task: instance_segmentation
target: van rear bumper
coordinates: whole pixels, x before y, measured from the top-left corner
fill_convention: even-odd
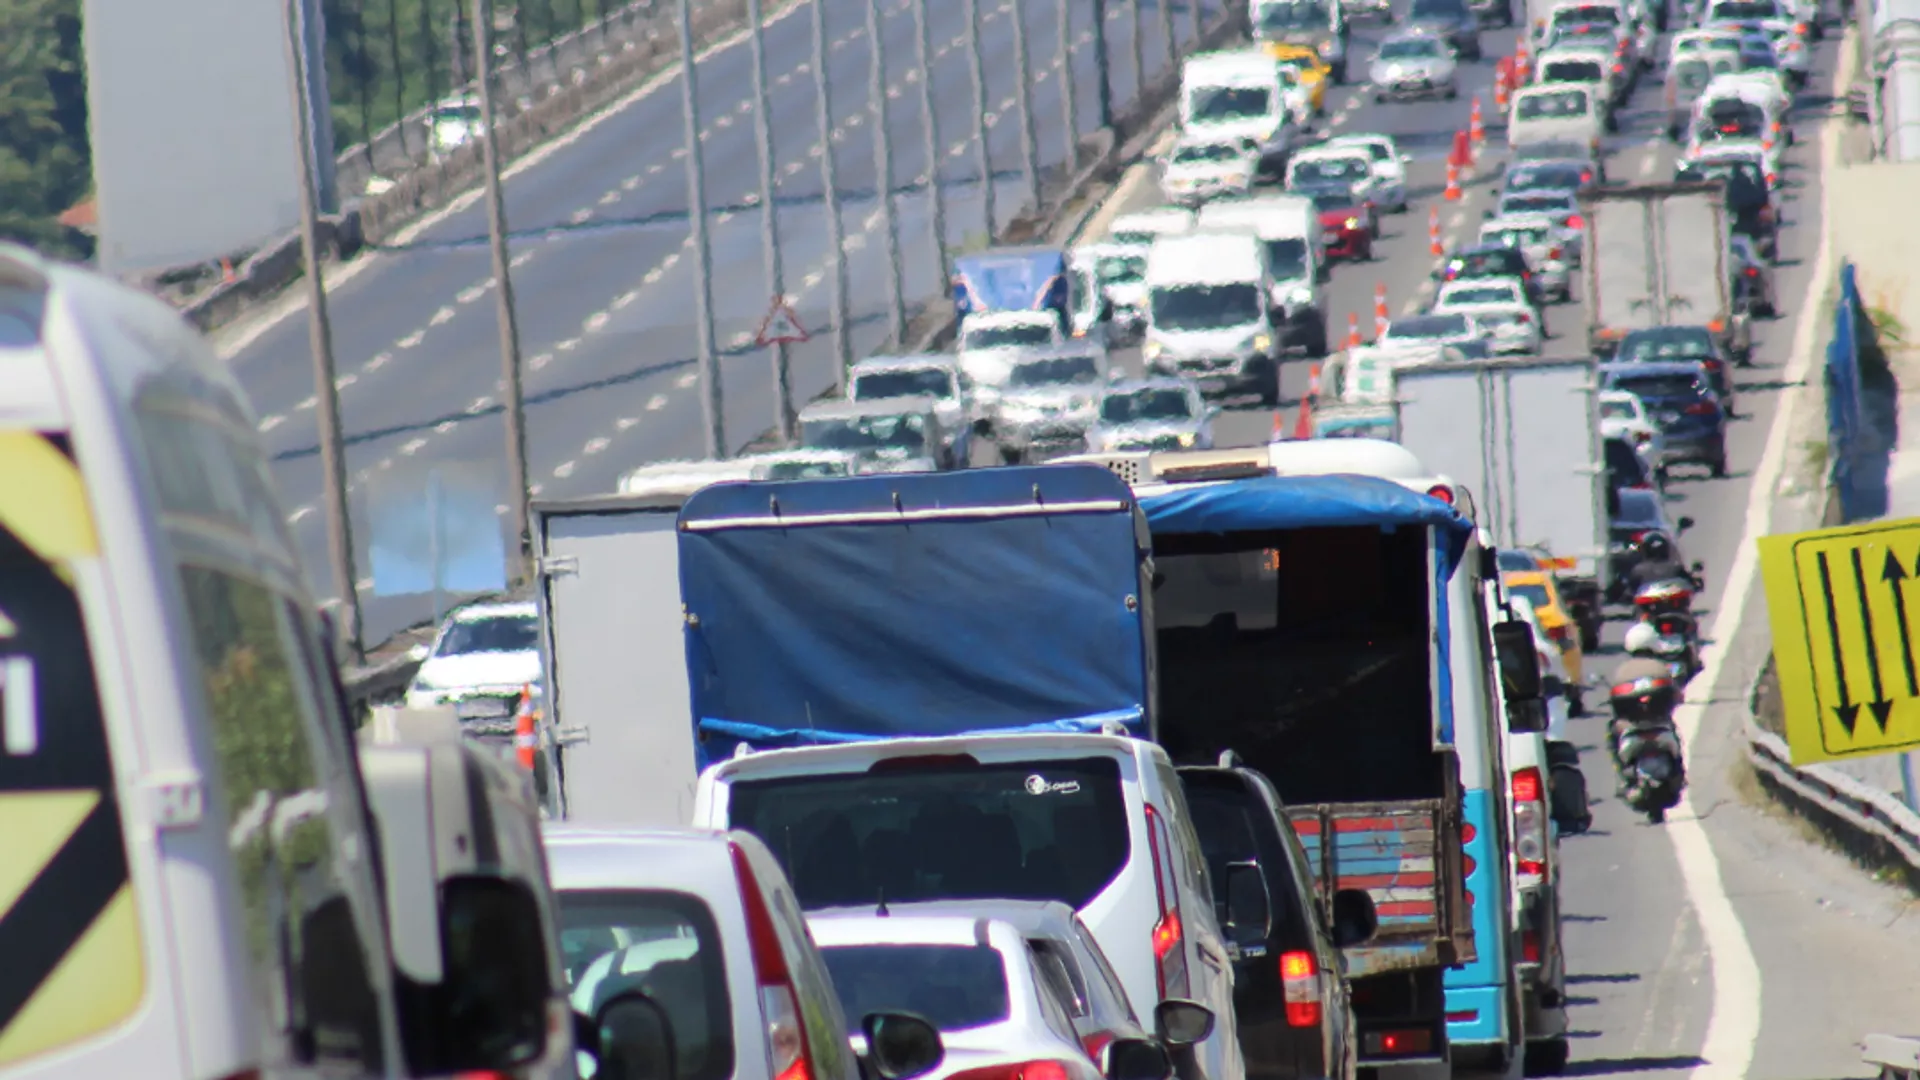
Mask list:
[[[1505,1044],[1509,1042],[1503,986],[1449,987],[1446,992],[1447,1030],[1450,1044],[1461,1046]]]

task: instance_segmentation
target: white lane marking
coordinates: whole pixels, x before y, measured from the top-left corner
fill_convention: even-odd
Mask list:
[[[492,282],[477,284],[461,291],[456,298],[460,304],[470,304],[480,299],[486,292]]]
[[[440,326],[452,320],[457,313],[455,307],[443,306],[429,320],[429,326]]]
[[[583,448],[583,454],[588,455],[598,454],[610,446],[611,440],[604,436],[596,436],[585,444]]]
[[[528,360],[528,365],[531,370],[538,371],[543,369],[551,363],[553,359],[552,353],[544,352],[535,355]]]
[[[401,446],[399,453],[405,456],[411,456],[427,445],[428,439],[424,437],[416,437]]]
[[[553,471],[553,476],[560,479],[564,479],[572,475],[576,467],[576,462],[573,460],[568,460],[555,467]]]
[[[436,434],[444,435],[453,431],[457,425],[455,421],[449,420],[442,422],[436,426],[434,430]]]
[[[645,408],[649,411],[658,411],[664,407],[668,402],[668,397],[663,394],[655,394],[647,402]]]
[[[268,432],[281,425],[285,420],[284,415],[275,414],[264,418],[260,422],[257,430],[262,433]]]
[[[294,524],[315,512],[315,508],[310,505],[305,505],[300,507],[288,515],[287,522],[289,525]]]
[[[1653,153],[1649,152],[1647,156],[1643,159],[1637,171],[1639,176],[1644,178],[1652,175],[1655,169],[1656,163],[1656,157]]]
[[[424,330],[418,330],[398,340],[395,345],[401,349],[410,349],[419,345],[424,337]]]
[[[641,177],[637,175],[626,177],[621,183],[622,190],[631,191],[636,189],[641,182]]]
[[[296,407],[299,411],[306,411],[314,409],[317,405],[317,396],[309,395],[306,399],[302,400]]]
[[[602,195],[598,204],[602,206],[609,206],[619,201],[622,193],[617,190],[610,190]]]
[[[503,169],[502,182],[511,181],[572,146],[614,118],[676,81],[682,68],[676,63],[657,72],[631,91],[587,117],[564,134],[542,144]],[[218,356],[232,360],[283,321],[306,308],[304,291],[294,289],[279,303],[215,333]],[[453,199],[445,206],[426,215],[395,233],[388,242],[395,247],[409,245],[433,228],[476,205],[484,196],[485,188],[477,188]],[[324,284],[330,294],[383,259],[379,251],[323,270]],[[695,54],[696,69],[710,58],[741,46],[751,38],[751,27],[743,27]],[[765,18],[764,28],[807,9],[796,2]],[[517,268],[533,257],[532,250],[513,256],[510,265]]]
[[[591,208],[581,208],[570,215],[568,220],[572,224],[576,225],[583,224],[591,218],[593,212]]]
[[[617,431],[624,432],[637,425],[641,421],[636,417],[622,417],[617,420],[616,425]]]
[[[338,376],[335,381],[336,390],[343,390],[355,384],[358,380],[358,375],[355,373],[348,373],[343,375]]]
[[[584,322],[584,328],[588,333],[597,332],[605,327],[610,320],[610,316],[605,310],[591,314]]]
[[[632,289],[617,296],[612,302],[610,306],[612,310],[621,310],[638,300],[640,293],[638,289]]]
[[[363,365],[362,371],[370,373],[379,370],[392,360],[391,353],[382,351],[371,358]]]
[[[699,374],[692,372],[684,374],[677,379],[675,383],[676,387],[682,389],[686,389],[695,385],[699,380]]]
[[[578,347],[581,339],[577,337],[563,340],[559,342],[555,343],[554,349],[559,352],[569,352]]]
[[[535,253],[532,251],[526,251],[511,257],[509,264],[511,268],[518,268],[522,266],[533,258]]]
[[[1733,1080],[1747,1076],[1762,1019],[1762,978],[1742,923],[1725,890],[1717,860],[1689,792],[1683,790],[1678,815],[1669,817],[1665,832],[1673,845],[1690,901],[1703,930],[1711,965],[1712,1007],[1700,1055],[1704,1062],[1691,1071],[1691,1080]],[[1757,579],[1757,538],[1771,532],[1771,510],[1785,462],[1786,446],[1797,405],[1813,391],[1804,388],[1822,321],[1817,315],[1823,288],[1831,278],[1833,256],[1825,219],[1800,318],[1783,376],[1786,387],[1751,479],[1745,519],[1721,603],[1708,632],[1701,671],[1674,716],[1683,744],[1696,743],[1707,703],[1719,695],[1723,677],[1740,678],[1730,667],[1723,668]],[[1838,128],[1828,124],[1821,131],[1821,171],[1830,176],[1837,160]],[[1837,94],[1849,63],[1835,71],[1832,93]],[[1740,695],[1728,686],[1731,700]]]

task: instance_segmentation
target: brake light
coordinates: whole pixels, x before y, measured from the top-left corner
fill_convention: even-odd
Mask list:
[[[1581,180],[1582,184],[1590,183],[1592,179],[1592,175],[1591,171],[1584,171],[1581,175]]]
[[[1560,260],[1563,256],[1562,248],[1555,246],[1549,249],[1548,254],[1548,258],[1554,260]]]
[[[1170,834],[1160,812],[1150,805],[1145,810],[1151,861],[1154,872],[1159,915],[1151,932],[1151,944],[1156,963],[1156,983],[1160,998],[1185,997],[1189,989],[1183,927],[1179,909],[1178,883],[1175,874]]]
[[[1530,325],[1532,320],[1529,314],[1523,313],[1519,313],[1516,317],[1517,322],[1522,325]]]
[[[1686,407],[1683,411],[1690,415],[1714,415],[1718,411],[1716,406],[1710,401],[1698,401]]]
[[[1313,954],[1305,951],[1290,951],[1281,955],[1280,966],[1287,1022],[1292,1027],[1316,1027],[1322,1022],[1321,981],[1317,974]]]
[[[1756,278],[1760,275],[1757,267],[1750,266],[1743,269],[1744,275],[1749,278]]]
[[[1769,187],[1777,186],[1778,180],[1777,174],[1770,172],[1765,175],[1765,181]]]
[[[1427,494],[1449,505],[1453,505],[1455,496],[1451,488],[1445,485],[1436,485],[1428,489]]]
[[[1617,75],[1622,73],[1624,69],[1622,64],[1617,62],[1612,65],[1612,72]]]
[[[1644,431],[1636,431],[1634,434],[1634,439],[1637,445],[1645,445],[1651,442],[1651,433]]]
[[[958,1071],[948,1075],[948,1080],[1069,1080],[1072,1074],[1064,1062],[1049,1059],[999,1064]]]
[[[1539,935],[1536,930],[1523,930],[1522,939],[1522,947],[1523,963],[1536,964],[1540,962],[1541,953]]]
[[[1567,221],[1567,227],[1574,229],[1580,229],[1584,227],[1584,220],[1579,214],[1574,214],[1569,217]]]
[[[1545,793],[1542,775],[1538,767],[1526,767],[1514,773],[1511,783],[1514,804],[1515,852],[1518,874],[1544,876],[1549,852],[1548,820],[1545,808]]]
[[[1564,624],[1557,624],[1552,626],[1545,627],[1545,632],[1550,639],[1564,648],[1568,643],[1571,636],[1569,627]]]
[[[1096,1062],[1100,1061],[1100,1053],[1115,1040],[1116,1036],[1115,1032],[1102,1030],[1093,1032],[1084,1037],[1082,1041],[1083,1046],[1089,1058]]]
[[[747,926],[750,951],[759,989],[772,1075],[777,1080],[812,1080],[807,1036],[777,930],[745,850],[736,842],[728,842]]]
[[[1634,530],[1630,536],[1630,543],[1639,544],[1645,536],[1646,537],[1651,530]]]

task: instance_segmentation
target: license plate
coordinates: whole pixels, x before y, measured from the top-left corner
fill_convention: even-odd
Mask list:
[[[1398,85],[1399,90],[1410,91],[1425,89],[1425,80],[1414,79],[1402,80]]]
[[[1679,422],[1681,414],[1677,412],[1659,412],[1656,417],[1663,423],[1668,424]]]
[[[1328,243],[1338,243],[1342,235],[1338,232],[1329,231],[1323,233],[1323,240]]]

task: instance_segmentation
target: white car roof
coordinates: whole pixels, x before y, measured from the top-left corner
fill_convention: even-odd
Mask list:
[[[531,601],[513,601],[509,602],[485,602],[466,605],[449,614],[448,622],[467,622],[498,618],[537,618],[537,606]]]
[[[965,317],[961,329],[963,333],[968,329],[981,326],[999,327],[1004,326],[1057,325],[1058,317],[1049,311],[1019,310],[1000,310],[969,314]]]
[[[1479,233],[1484,236],[1491,231],[1525,228],[1543,228],[1551,230],[1557,227],[1551,216],[1535,212],[1518,212],[1501,215],[1482,222]]]
[[[1023,940],[1018,930],[1006,922],[958,912],[944,915],[895,913],[880,917],[874,907],[823,909],[807,913],[806,920],[817,947],[825,949],[841,946],[866,945],[938,945],[965,946],[986,945],[1004,953],[1017,956]]]
[[[1458,313],[1531,312],[1531,306],[1521,301],[1451,301],[1443,299],[1435,304],[1436,313]]]
[[[1310,161],[1358,159],[1371,168],[1372,162],[1370,153],[1362,146],[1344,146],[1329,144],[1296,152],[1290,157],[1290,165]]]
[[[709,767],[701,783],[749,780],[758,776],[831,775],[864,770],[877,760],[904,757],[967,754],[981,760],[1024,760],[1080,756],[1137,757],[1154,745],[1122,735],[1023,732],[1006,734],[977,734],[949,737],[887,739],[828,746],[811,746],[744,753]]]

